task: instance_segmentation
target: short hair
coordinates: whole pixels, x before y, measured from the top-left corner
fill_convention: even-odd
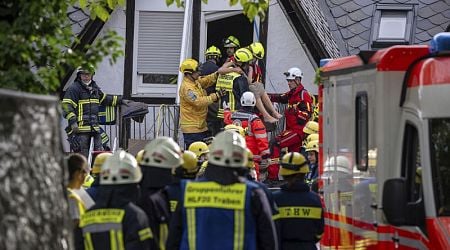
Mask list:
[[[77,153],[73,153],[75,154],[71,154],[68,158],[67,161],[69,172],[69,180],[72,180],[74,176],[76,171],[79,171],[84,169],[87,165],[87,160],[85,156],[81,154]]]

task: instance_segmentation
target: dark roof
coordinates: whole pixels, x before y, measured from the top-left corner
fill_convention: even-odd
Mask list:
[[[445,31],[450,23],[450,0],[295,0],[295,4],[301,6],[302,12],[306,13],[309,24],[306,24],[314,27],[319,41],[331,57],[343,56],[353,54],[357,54],[362,50],[372,50],[370,43],[372,25],[372,21],[375,10],[377,4],[393,4],[401,6],[403,4],[409,4],[414,6],[413,39],[413,44],[421,44],[428,43],[435,34]],[[292,19],[293,15],[287,17]]]

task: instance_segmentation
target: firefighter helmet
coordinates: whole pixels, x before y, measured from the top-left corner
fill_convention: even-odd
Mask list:
[[[249,91],[243,93],[240,100],[241,104],[241,106],[245,106],[254,107],[256,104],[256,99],[253,93]]]
[[[183,73],[193,73],[198,71],[199,62],[194,59],[187,59],[183,61],[180,66],[180,71]]]
[[[144,152],[143,148],[142,150],[139,151],[136,155],[136,161],[137,159],[138,164],[141,164],[143,158]]]
[[[265,53],[263,45],[259,42],[255,42],[251,44],[250,43],[249,48],[255,58],[260,59],[262,59],[264,57],[264,53]]]
[[[89,74],[94,75],[95,73],[95,67],[91,64],[87,64],[89,65],[83,66],[85,67],[79,66],[76,71],[77,73],[78,74]]]
[[[103,165],[102,170],[100,176],[100,185],[112,185],[129,184],[141,182],[140,181],[142,177],[142,173],[140,168],[137,164],[136,158],[130,154],[126,152],[121,150],[108,157]]]
[[[112,153],[108,152],[105,152],[98,154],[95,158],[93,166],[91,172],[93,174],[98,174],[101,172],[101,168],[103,164],[104,164],[107,159],[108,158],[113,155]]]
[[[197,157],[198,158],[204,154],[209,152],[209,149],[207,144],[201,141],[198,141],[193,143],[189,146],[188,150],[195,153]]]
[[[299,68],[295,67],[294,67],[292,68],[291,68],[286,72],[283,74],[286,76],[286,80],[293,80],[297,78],[298,77],[303,78],[303,73]]]
[[[224,127],[224,130],[227,130],[232,131],[238,133],[242,136],[245,137],[245,132],[244,128],[243,128],[240,126],[233,124],[229,124]]]
[[[142,161],[140,165],[143,166],[156,167],[160,168],[171,169],[180,166],[183,162],[182,156],[182,152],[180,147],[173,139],[169,137],[162,136],[156,138],[146,145],[144,149],[145,150]]]
[[[303,130],[304,133],[309,134],[317,134],[319,131],[319,126],[317,122],[313,121],[308,121],[304,127]]]
[[[319,150],[319,142],[316,140],[312,140],[314,141],[311,141],[307,143],[305,151],[307,152],[312,151],[316,151],[318,154]]]
[[[213,45],[214,46],[210,46],[205,52],[205,56],[208,57],[219,57],[221,56],[221,52],[220,49]]]
[[[305,173],[305,174],[309,172],[309,168],[306,160],[304,156],[301,154],[297,152],[289,152],[282,157],[281,162],[281,167],[280,172],[279,170],[280,175],[285,176],[292,175],[300,173]]]
[[[332,157],[326,160],[324,169],[324,173],[331,173],[336,172],[346,174],[350,174],[351,166],[350,162],[347,157],[339,155],[340,156]]]
[[[235,58],[237,62],[246,63],[250,62],[253,58],[253,54],[252,53],[249,49],[245,48],[239,48],[234,54],[234,58]]]
[[[314,134],[316,133],[312,134],[311,134],[307,136],[306,141],[308,143],[311,141],[318,141],[319,139],[319,134]]]
[[[231,47],[238,48],[240,47],[240,43],[238,39],[237,38],[233,36],[229,36],[226,40],[225,38],[224,45],[225,48]]]
[[[247,167],[247,157],[245,151],[246,147],[246,143],[244,137],[237,133],[230,131],[222,131],[216,135],[215,139],[210,146],[210,151],[208,155],[208,162],[213,164],[219,166],[234,168]]]
[[[183,160],[183,164],[180,166],[184,169],[189,173],[194,172],[196,172],[198,168],[197,164],[198,162],[197,156],[194,152],[187,150],[185,150],[182,155]]]

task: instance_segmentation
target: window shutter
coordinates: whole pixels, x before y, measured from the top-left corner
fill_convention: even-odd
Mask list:
[[[138,74],[178,74],[183,28],[184,14],[183,12],[167,12],[145,11],[139,11],[137,68]]]

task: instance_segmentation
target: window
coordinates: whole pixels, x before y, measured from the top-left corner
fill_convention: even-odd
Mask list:
[[[405,129],[403,140],[402,163],[402,177],[406,178],[407,188],[407,202],[415,202],[421,198],[422,191],[421,170],[420,150],[419,139],[418,131],[416,127],[411,124],[407,123]]]
[[[400,5],[402,6],[383,4],[381,5],[377,5],[373,21],[372,48],[382,48],[398,44],[410,44],[412,39],[412,27],[414,15],[413,14],[413,6],[409,5]]]
[[[433,181],[434,189],[434,194],[437,212],[437,216],[450,216],[450,140],[450,118],[444,119],[433,119],[429,121],[430,133],[430,157]]]
[[[356,105],[355,110],[356,120],[355,118],[356,124],[355,123],[356,132],[355,142],[356,148],[356,159],[357,169],[361,171],[367,171],[368,165],[368,100],[366,92],[357,93],[356,100]]]

